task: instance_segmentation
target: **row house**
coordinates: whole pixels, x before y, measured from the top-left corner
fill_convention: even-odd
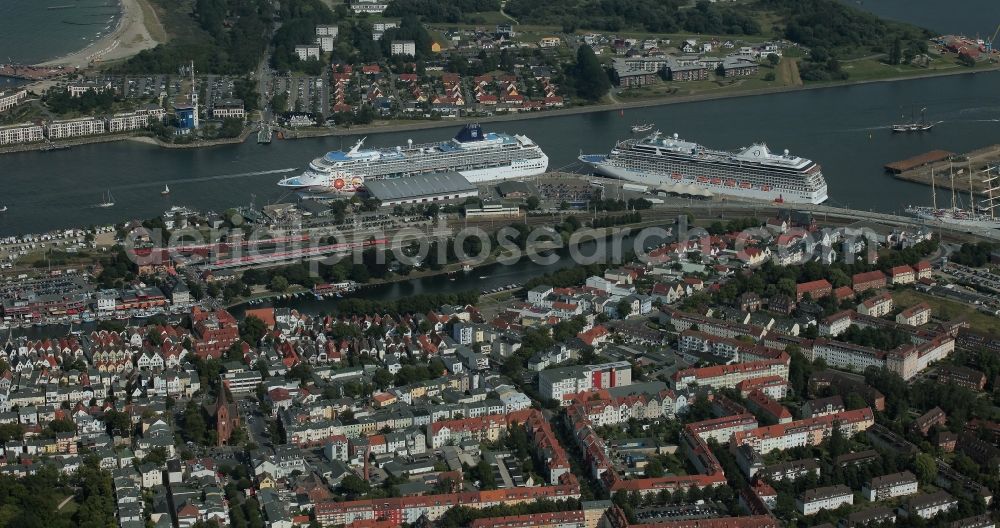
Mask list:
[[[889,314],[893,309],[893,299],[891,294],[887,291],[865,300],[857,306],[857,313],[873,317],[882,317]]]
[[[868,290],[885,288],[887,284],[887,280],[886,275],[881,271],[876,270],[869,272],[858,273],[852,276],[852,288],[857,294]]]
[[[903,310],[897,315],[895,319],[898,324],[913,326],[921,326],[930,322],[932,311],[931,307],[926,303],[922,302]]]
[[[781,353],[781,359],[755,361],[726,365],[717,365],[708,367],[683,369],[676,372],[671,376],[671,383],[675,391],[682,391],[694,386],[716,388],[735,388],[741,381],[764,377],[777,376],[786,381],[788,377],[788,370],[790,358],[787,354]]]
[[[829,437],[835,425],[839,427],[846,437],[851,437],[860,432],[867,430],[874,422],[872,410],[868,407],[832,415],[804,419],[783,424],[779,424],[735,433],[732,442],[732,446],[748,445],[761,455],[776,450],[784,450],[796,447],[817,445]]]
[[[914,474],[908,471],[896,473],[873,478],[863,486],[862,493],[871,502],[886,500],[897,497],[915,494],[918,492],[918,482]]]

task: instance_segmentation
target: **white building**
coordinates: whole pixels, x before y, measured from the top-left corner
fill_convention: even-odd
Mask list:
[[[243,101],[239,99],[225,99],[215,104],[212,109],[213,118],[218,119],[232,118],[245,119],[245,111]]]
[[[0,127],[0,145],[24,143],[44,140],[44,134],[42,126],[29,123],[22,123],[13,125],[5,126]]]
[[[918,482],[915,476],[908,471],[876,477],[874,477],[863,487],[862,494],[870,501],[879,501],[901,496],[911,495],[918,492]]]
[[[110,133],[114,133],[140,129],[147,127],[149,122],[149,115],[136,113],[120,113],[106,119],[107,131]]]
[[[932,310],[926,303],[920,303],[904,310],[896,315],[896,323],[914,326],[920,326],[926,324],[930,321]]]
[[[2,112],[12,108],[28,97],[27,96],[27,91],[22,89],[14,92],[0,92],[0,112]]]
[[[399,21],[392,21],[382,20],[384,21],[374,22],[373,25],[373,31],[382,32],[399,27]]]
[[[316,36],[329,36],[335,38],[339,35],[339,27],[336,25],[316,25]]]
[[[56,139],[85,136],[96,134],[101,134],[105,132],[105,125],[104,121],[91,117],[54,121],[48,123],[46,133],[49,139]]]
[[[856,307],[859,314],[866,315],[873,317],[882,317],[890,313],[893,308],[893,298],[887,291],[881,294],[865,300]]]
[[[351,8],[354,13],[373,13],[380,14],[386,10],[388,6],[388,2],[384,0],[351,0]]]
[[[295,47],[295,53],[301,62],[313,59],[319,60],[321,50],[318,45],[299,45]]]
[[[391,54],[394,56],[400,55],[411,56],[415,56],[415,41],[393,41],[391,44]]]
[[[945,491],[939,491],[934,493],[922,495],[911,499],[902,510],[908,517],[918,516],[925,519],[929,519],[941,513],[956,507],[958,503],[956,499]]]
[[[145,107],[140,109],[137,109],[134,113],[142,115],[146,115],[153,119],[158,120],[162,122],[166,116],[166,112],[164,108],[158,105],[154,104],[150,104]]]
[[[846,486],[842,485],[836,485],[827,487],[817,488],[805,491],[799,498],[796,504],[798,511],[804,515],[812,515],[824,509],[835,509],[845,504],[852,505],[854,496],[852,490]]]
[[[540,371],[538,379],[539,391],[543,397],[565,403],[562,398],[568,394],[573,394],[592,390],[631,385],[631,365],[624,361],[620,361],[598,365],[566,367]]]
[[[79,97],[86,93],[91,91],[96,93],[100,93],[111,89],[112,85],[111,81],[104,82],[87,82],[75,84],[71,84],[66,87],[71,97]]]
[[[334,48],[335,37],[324,35],[318,35],[315,42],[319,47],[322,52],[332,52]]]

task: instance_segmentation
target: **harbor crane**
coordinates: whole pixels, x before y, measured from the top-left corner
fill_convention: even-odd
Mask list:
[[[984,43],[986,52],[988,56],[989,61],[993,63],[993,44],[997,37],[1000,33],[1000,25],[999,23],[995,32],[991,38]]]

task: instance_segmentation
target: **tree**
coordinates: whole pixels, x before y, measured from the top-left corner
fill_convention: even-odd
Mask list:
[[[893,41],[889,52],[888,61],[891,64],[895,65],[899,64],[902,60],[902,44],[901,39],[897,37]]]
[[[525,205],[528,210],[537,210],[540,204],[540,199],[536,196],[532,195],[527,198],[525,202]]]
[[[578,95],[587,100],[596,101],[604,97],[612,86],[608,76],[598,60],[591,47],[587,45],[582,45],[578,48],[576,63],[571,70],[572,78]]]
[[[771,66],[777,66],[780,62],[781,58],[776,54],[774,53],[770,53],[766,56],[768,61]]]
[[[241,339],[253,345],[257,345],[267,332],[266,324],[259,318],[251,315],[246,317],[240,324],[240,331]]]
[[[838,421],[834,421],[833,428],[829,444],[829,451],[831,457],[835,458],[850,451],[850,443],[844,436]]]
[[[925,485],[933,483],[937,474],[937,468],[936,463],[933,457],[926,453],[920,453],[916,455],[913,464],[913,469],[920,482]]]
[[[348,474],[341,482],[337,489],[341,493],[353,498],[362,496],[368,493],[371,489],[370,484],[366,481],[353,474]]]
[[[644,471],[646,477],[651,478],[656,478],[664,476],[664,468],[662,462],[657,458],[653,458],[647,462]]]
[[[289,285],[288,281],[285,277],[280,275],[276,275],[271,279],[269,289],[276,292],[282,292],[286,291]]]
[[[373,378],[373,382],[380,390],[384,390],[392,385],[393,379],[393,375],[386,369],[380,369],[375,372]]]
[[[867,407],[867,403],[858,393],[854,392],[850,392],[844,400],[845,404],[845,408],[848,410],[853,410],[865,407]]]

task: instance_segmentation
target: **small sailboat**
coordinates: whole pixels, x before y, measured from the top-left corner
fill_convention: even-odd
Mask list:
[[[165,186],[163,190],[160,192],[161,196],[168,196],[170,193],[171,192],[168,185],[166,183]]]
[[[5,204],[4,206],[0,207],[0,213],[4,213],[7,212],[8,208]]]
[[[106,195],[102,197],[103,201],[97,204],[97,207],[104,208],[109,208],[115,205],[114,199],[109,189]]]

